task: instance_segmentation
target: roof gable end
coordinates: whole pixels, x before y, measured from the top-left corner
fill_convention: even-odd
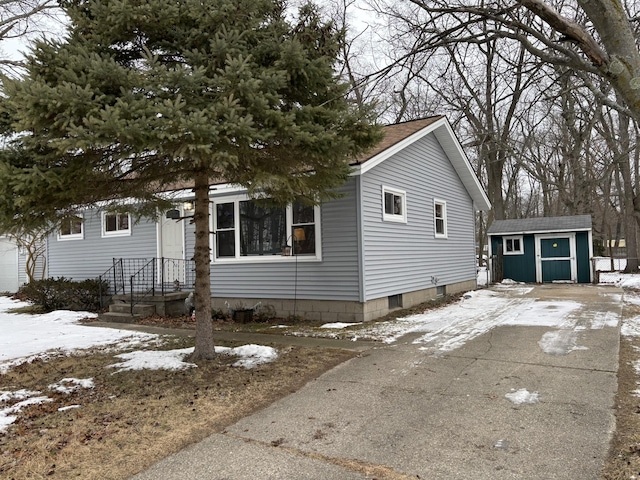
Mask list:
[[[351,164],[353,169],[352,175],[362,175],[391,157],[427,135],[433,133],[447,156],[478,210],[487,211],[492,207],[463,149],[447,119],[441,116],[387,126],[384,130],[386,136],[377,146]]]

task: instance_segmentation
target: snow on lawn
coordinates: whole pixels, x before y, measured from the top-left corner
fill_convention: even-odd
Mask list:
[[[178,370],[197,367],[195,363],[184,362],[184,358],[193,353],[194,347],[176,350],[162,351],[136,351],[115,356],[125,361],[108,366],[112,368],[118,368],[115,373],[130,370],[155,369]],[[215,346],[215,353],[239,357],[241,358],[231,365],[238,367],[252,368],[258,365],[271,362],[277,358],[277,350],[271,347],[251,344],[233,348]]]
[[[67,354],[82,349],[107,346],[121,350],[157,343],[157,335],[108,328],[90,327],[77,322],[82,319],[96,315],[86,312],[58,311],[38,315],[9,313],[8,310],[30,305],[0,295],[0,374],[19,364],[39,358],[46,358],[53,354]],[[193,367],[196,365],[183,361],[185,357],[194,351],[192,347],[187,349],[164,351],[148,351],[142,350],[116,355],[124,361],[110,366],[119,369],[114,373],[136,369],[180,369]],[[16,420],[16,415],[24,408],[30,405],[52,401],[52,399],[38,391],[17,390],[15,391],[0,391],[0,434]],[[256,345],[245,345],[237,348],[215,347],[215,352],[240,358],[232,365],[247,368],[273,361],[277,356],[277,351],[271,347]],[[94,388],[93,379],[63,378],[47,387],[51,391],[68,395],[81,388]],[[73,404],[61,407],[60,411],[82,407]]]
[[[18,413],[25,407],[33,405],[54,401],[46,395],[40,395],[41,392],[37,391],[18,390],[13,392],[9,391],[0,391],[0,433],[4,432],[8,426],[15,422]],[[85,379],[65,378],[57,382],[48,386],[49,390],[68,395],[80,388],[90,389],[94,387],[93,379],[89,378]],[[79,408],[79,405],[72,405],[58,408],[59,411],[64,411],[71,408]],[[18,402],[8,405],[13,400],[18,400]]]
[[[0,373],[6,372],[10,367],[37,358],[45,357],[50,353],[55,352],[67,354],[75,350],[107,345],[120,344],[125,341],[129,344],[138,344],[154,339],[155,335],[122,330],[92,327],[79,324],[78,320],[97,316],[89,312],[56,311],[45,314],[18,314],[8,313],[8,310],[29,305],[28,303],[13,300],[8,297],[0,296],[0,330],[2,334],[0,338]]]

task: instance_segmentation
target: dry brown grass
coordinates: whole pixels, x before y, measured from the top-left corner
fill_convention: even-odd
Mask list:
[[[91,353],[24,364],[0,376],[0,390],[36,389],[54,401],[25,408],[4,435],[0,433],[0,479],[38,479],[42,478],[125,479],[164,457],[225,428],[240,418],[298,389],[312,378],[353,356],[352,352],[314,348],[279,348],[280,356],[275,362],[249,370],[229,366],[234,360],[226,355],[185,371],[129,371],[115,374],[105,366],[118,362],[113,353],[95,350]],[[57,394],[47,389],[49,385],[66,377],[94,379],[95,387],[91,389],[79,389],[71,394]],[[189,347],[190,339],[176,339],[164,349]],[[60,412],[57,408],[78,403],[80,408]]]
[[[634,362],[640,361],[640,337],[622,337],[620,344],[618,379],[618,391],[616,397],[616,430],[611,445],[608,459],[603,472],[603,478],[607,480],[616,480],[640,478],[640,398],[634,393],[638,388],[640,379],[634,368]],[[623,315],[628,318],[640,315],[640,306],[626,304]]]

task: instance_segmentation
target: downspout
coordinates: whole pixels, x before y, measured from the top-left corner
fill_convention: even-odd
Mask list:
[[[589,283],[593,283],[594,279],[594,265],[593,256],[594,258],[593,250],[593,246],[592,229],[588,229],[588,238],[589,260],[589,264],[590,276]]]

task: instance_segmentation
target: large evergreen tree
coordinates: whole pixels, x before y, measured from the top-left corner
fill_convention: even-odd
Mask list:
[[[214,356],[210,307],[209,206],[208,191],[211,180],[222,180],[246,186],[253,197],[267,197],[280,204],[302,197],[315,202],[328,197],[348,176],[347,158],[371,146],[379,138],[379,129],[371,125],[369,112],[351,107],[345,97],[345,87],[337,79],[334,70],[342,36],[328,23],[324,23],[313,5],[303,6],[295,20],[288,20],[284,2],[278,0],[69,0],[62,4],[72,23],[65,40],[36,42],[27,64],[27,76],[18,80],[4,78],[2,109],[11,121],[11,131],[18,133],[15,150],[6,150],[0,166],[0,182],[8,187],[0,196],[0,229],[3,222],[44,223],[99,201],[129,197],[140,199],[139,205],[156,205],[159,192],[183,181],[195,187],[196,337],[195,359],[205,359]]]

